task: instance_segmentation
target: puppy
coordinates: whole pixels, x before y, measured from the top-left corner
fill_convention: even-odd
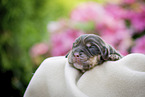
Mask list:
[[[97,65],[101,64],[106,61],[113,61],[118,60],[123,57],[122,56],[119,52],[118,52],[111,46],[103,41],[99,36],[92,34],[84,34],[77,38],[73,44],[72,50],[68,53],[69,54],[65,56],[69,58],[68,59],[69,64],[70,64],[75,68],[81,71],[82,72],[84,72],[91,69]]]

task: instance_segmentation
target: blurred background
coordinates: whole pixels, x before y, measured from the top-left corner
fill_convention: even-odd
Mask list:
[[[145,54],[145,0],[91,0],[93,1],[87,0],[40,0],[0,0],[0,78],[1,90],[3,90],[1,95],[5,95],[5,97],[18,97],[23,95],[28,84],[35,71],[39,66],[43,60],[49,57],[66,55],[71,48],[74,41],[79,35],[92,33],[101,36],[106,42],[110,44],[114,47],[124,55],[131,53],[141,53]]]

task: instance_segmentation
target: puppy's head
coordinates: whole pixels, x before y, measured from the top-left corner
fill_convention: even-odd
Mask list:
[[[73,44],[72,50],[70,52],[68,56],[68,60],[70,64],[71,64],[76,68],[81,70],[84,71],[88,70],[94,67],[95,65],[100,64],[104,61],[102,60],[107,60],[109,55],[108,53],[109,53],[105,43],[99,36],[92,34],[84,34],[77,38]]]

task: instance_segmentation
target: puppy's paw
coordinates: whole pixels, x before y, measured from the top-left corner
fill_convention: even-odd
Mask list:
[[[109,54],[109,60],[114,61],[119,60],[121,57],[119,55],[115,54],[111,54],[110,56]]]

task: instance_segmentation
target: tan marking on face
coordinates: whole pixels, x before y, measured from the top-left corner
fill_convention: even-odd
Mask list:
[[[100,60],[100,55],[99,55],[92,57],[89,59],[90,63],[92,66],[93,68],[96,64],[97,65]]]
[[[95,56],[91,58],[88,60],[92,63],[90,64],[96,64],[97,62],[97,56]]]

